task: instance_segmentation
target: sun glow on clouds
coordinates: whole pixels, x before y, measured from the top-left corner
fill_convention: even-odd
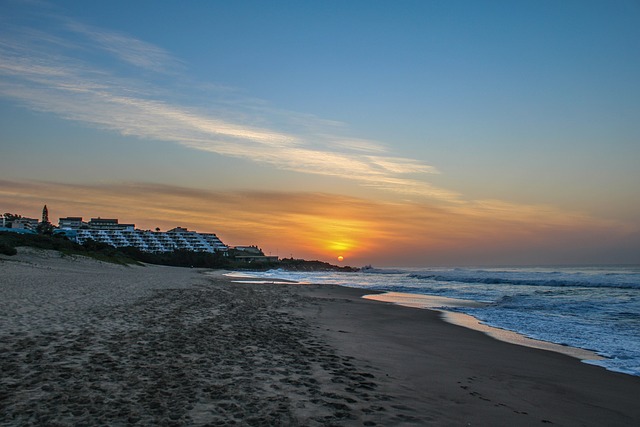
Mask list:
[[[173,142],[189,148],[245,159],[300,173],[338,177],[393,193],[408,194],[451,201],[457,198],[456,194],[407,175],[438,173],[433,167],[416,160],[392,156],[381,143],[327,133],[332,126],[330,122],[294,113],[285,118],[285,127],[294,131],[283,132],[269,125],[269,116],[282,118],[283,113],[263,107],[258,117],[249,102],[240,100],[231,105],[225,104],[217,91],[209,93],[209,105],[215,105],[220,100],[219,109],[188,105],[175,101],[184,90],[188,76],[175,74],[184,68],[181,62],[159,47],[120,33],[91,27],[65,18],[58,28],[49,21],[48,30],[35,31],[22,27],[12,27],[0,33],[0,95],[14,99],[32,109],[57,115],[65,119],[82,122],[98,128],[140,138]],[[106,67],[105,62],[83,56],[89,50],[109,55],[125,67],[133,67],[126,75],[116,66]],[[152,85],[154,73],[160,76],[170,74],[182,83],[174,89]],[[187,89],[195,93],[204,91],[202,83],[191,82]],[[133,76],[145,71],[145,81]],[[257,127],[246,123],[261,122],[267,126]],[[214,112],[225,110],[225,117]],[[333,125],[335,131],[341,125]]]
[[[219,192],[150,184],[74,185],[37,182],[0,181],[0,197],[6,210],[10,207],[26,215],[36,215],[45,203],[49,206],[52,218],[66,215],[116,217],[123,222],[135,222],[139,228],[148,229],[184,226],[201,231],[218,233],[225,243],[233,245],[258,244],[267,254],[333,261],[340,255],[355,265],[409,265],[459,263],[492,263],[496,256],[516,262],[558,262],[560,254],[568,262],[587,248],[615,241],[635,231],[623,225],[594,219],[582,214],[562,212],[549,207],[539,206],[518,207],[496,202],[489,202],[444,208],[424,203],[394,203],[320,193],[243,192]]]

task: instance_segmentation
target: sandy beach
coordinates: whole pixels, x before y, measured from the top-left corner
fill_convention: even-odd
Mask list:
[[[640,424],[640,378],[607,371],[565,355],[496,341],[485,334],[441,321],[440,313],[363,299],[361,290],[325,285],[235,283],[220,272],[158,266],[119,266],[53,252],[21,248],[19,255],[0,259],[0,425],[126,425],[375,426],[415,425],[456,426],[628,426]]]

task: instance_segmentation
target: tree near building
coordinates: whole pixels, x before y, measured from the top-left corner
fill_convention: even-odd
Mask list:
[[[46,205],[45,204],[42,213],[42,221],[37,225],[36,230],[39,234],[43,234],[50,235],[53,233],[54,227],[49,221],[48,214],[48,209]]]

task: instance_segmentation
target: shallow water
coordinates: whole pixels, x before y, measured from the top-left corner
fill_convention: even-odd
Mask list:
[[[486,303],[477,307],[446,307],[447,310],[469,314],[488,325],[517,332],[531,338],[594,351],[606,359],[590,362],[614,371],[640,376],[640,266],[592,266],[588,267],[537,267],[373,269],[355,273],[327,272],[290,272],[275,270],[251,274],[264,279],[274,278],[316,283],[327,283],[345,286],[383,291],[441,296]]]

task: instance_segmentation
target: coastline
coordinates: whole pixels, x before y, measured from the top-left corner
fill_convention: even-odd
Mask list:
[[[221,272],[158,266],[118,266],[78,257],[61,257],[46,251],[21,251],[17,258],[0,261],[1,323],[0,425],[78,424],[201,425],[453,425],[633,425],[640,422],[640,410],[636,403],[640,390],[640,378],[611,372],[561,354],[501,342],[469,329],[444,322],[437,311],[414,309],[362,299],[369,291],[337,286],[276,283],[235,283]]]
[[[590,350],[558,344],[551,342],[534,339],[516,332],[491,326],[484,323],[472,316],[464,313],[448,310],[448,308],[459,307],[480,307],[486,304],[468,300],[464,300],[438,296],[392,292],[386,292],[379,294],[363,295],[363,298],[418,309],[428,309],[441,313],[442,319],[446,322],[484,333],[492,338],[509,343],[544,350],[552,351],[570,356],[585,362],[592,360],[603,360],[603,357]]]

